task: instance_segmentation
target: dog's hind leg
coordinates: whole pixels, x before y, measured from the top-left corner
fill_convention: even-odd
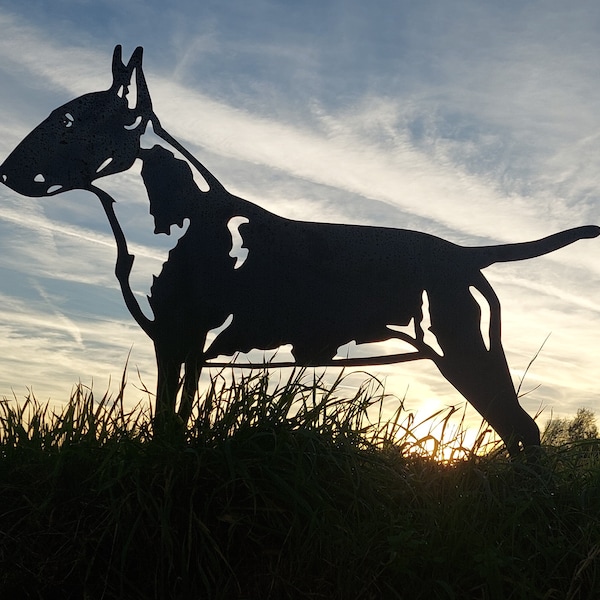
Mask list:
[[[540,445],[539,429],[533,420],[520,406],[500,340],[500,307],[497,298],[481,274],[476,283],[477,289],[481,291],[490,304],[491,315],[490,332],[490,348],[486,348],[480,327],[481,309],[469,289],[469,284],[446,286],[428,290],[431,330],[444,354],[433,359],[443,375],[474,407],[502,438],[511,456],[517,456],[521,449]]]

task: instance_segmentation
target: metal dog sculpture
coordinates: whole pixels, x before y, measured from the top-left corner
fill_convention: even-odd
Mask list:
[[[20,143],[0,168],[0,180],[15,191],[30,197],[50,196],[72,189],[88,190],[100,197],[118,244],[116,272],[128,310],[155,344],[158,373],[156,427],[174,417],[182,364],[185,368],[178,415],[187,422],[201,369],[217,356],[290,344],[295,365],[332,365],[381,364],[428,358],[500,435],[511,454],[540,442],[538,427],[518,402],[501,343],[499,300],[480,270],[494,263],[527,259],[548,253],[580,239],[599,236],[598,226],[577,227],[533,242],[483,247],[462,247],[425,233],[391,228],[307,222],[284,219],[227,192],[212,174],[164,130],[154,112],[142,68],[142,49],[137,47],[127,64],[123,64],[119,45],[113,54],[113,83],[107,91],[86,94],[58,108]],[[157,234],[189,220],[189,226],[154,281],[149,299],[154,318],[145,317],[128,283],[133,261],[113,209],[113,198],[93,184],[95,180],[130,168],[139,159]],[[411,344],[416,351],[361,360],[334,358],[339,347],[353,340],[357,343],[378,342],[397,337]],[[487,346],[480,328],[481,310],[470,289],[480,291],[490,307],[489,341]],[[172,148],[142,149],[140,140],[148,125]],[[432,331],[442,354],[426,342],[422,324],[425,293]],[[242,262],[230,254],[238,238],[248,255]],[[201,174],[210,189],[202,191],[195,183],[190,165]],[[208,332],[227,324],[208,348],[204,348]],[[414,336],[396,330],[412,323]],[[136,104],[129,103],[134,87]]]

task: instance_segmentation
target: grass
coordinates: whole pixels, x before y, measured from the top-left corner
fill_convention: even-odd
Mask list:
[[[276,386],[263,372],[230,382],[214,377],[185,434],[186,438],[151,440],[149,408],[124,409],[124,384],[116,398],[97,398],[80,385],[62,411],[53,410],[32,398],[0,403],[0,598],[170,599],[209,598],[446,599],[594,599],[600,596],[600,456],[598,440],[547,448],[538,465],[510,462],[497,444],[486,446],[482,435],[476,452],[449,452],[443,440],[414,434],[414,421],[401,410],[388,422],[380,415],[385,396],[377,381],[370,379],[351,397],[344,396],[342,377],[330,387],[300,371]],[[448,415],[433,415],[443,426]]]

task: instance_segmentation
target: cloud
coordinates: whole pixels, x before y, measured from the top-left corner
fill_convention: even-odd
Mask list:
[[[106,319],[73,313],[66,316],[53,302],[50,307],[43,299],[36,301],[30,298],[25,302],[4,293],[0,295],[0,352],[3,357],[3,367],[0,371],[0,397],[12,397],[12,390],[21,399],[29,386],[41,394],[40,401],[50,397],[56,401],[66,401],[70,387],[80,380],[88,386],[94,382],[101,388],[97,392],[103,393],[125,365],[129,351],[134,347],[130,363],[130,381],[137,365],[142,365],[142,372],[146,373],[152,387],[152,369],[153,357],[143,333],[124,315],[119,319]],[[131,389],[130,398],[133,403],[142,396],[136,396]]]

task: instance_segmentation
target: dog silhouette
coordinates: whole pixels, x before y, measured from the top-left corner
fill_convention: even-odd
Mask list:
[[[480,247],[464,247],[425,233],[394,228],[298,221],[283,218],[229,193],[209,171],[163,128],[153,109],[142,65],[142,48],[137,48],[125,65],[119,45],[113,52],[112,83],[108,90],[86,94],[58,108],[17,146],[0,168],[0,181],[19,193],[31,197],[51,196],[72,189],[87,190],[99,196],[113,230],[118,248],[116,272],[128,310],[154,343],[157,363],[156,429],[174,416],[180,388],[179,417],[187,422],[201,369],[218,356],[291,345],[294,364],[309,366],[386,363],[428,358],[499,434],[513,456],[523,448],[540,445],[539,428],[519,404],[502,346],[500,302],[480,270],[494,263],[527,259],[546,254],[578,240],[599,236],[598,226],[577,227],[532,242]],[[156,233],[169,232],[172,225],[190,224],[152,284],[149,300],[154,319],[145,317],[128,283],[134,257],[128,253],[126,241],[113,210],[113,198],[93,183],[98,179],[129,169],[137,159],[142,163],[141,176],[146,187]],[[367,359],[334,359],[339,347],[349,342],[364,343],[385,341],[395,337],[411,344],[415,352]],[[489,305],[490,320],[487,344],[481,332],[481,309],[472,292],[476,289]],[[165,143],[145,150],[140,142],[149,125]],[[439,347],[438,351],[425,341],[423,306],[426,299],[431,332]],[[200,189],[193,178],[193,168],[205,179],[208,189]],[[206,347],[208,332],[220,328],[220,334]],[[397,330],[410,325],[412,335]]]

